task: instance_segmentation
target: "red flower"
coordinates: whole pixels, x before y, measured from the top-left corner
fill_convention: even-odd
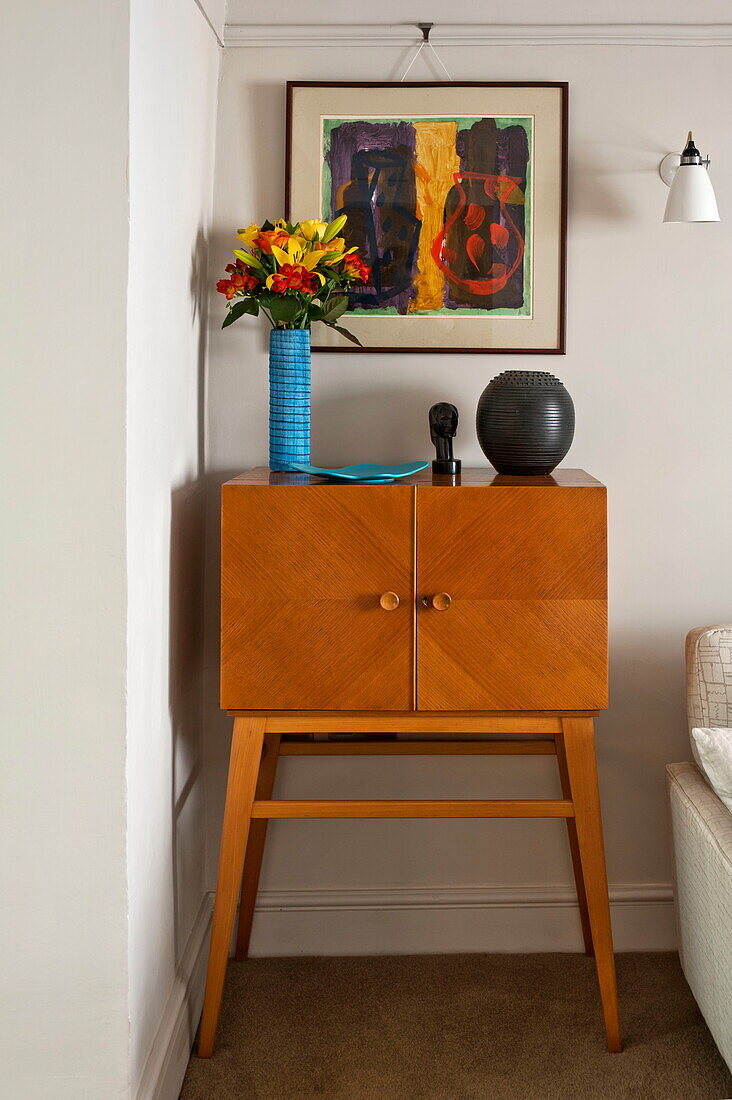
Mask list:
[[[225,294],[227,300],[231,300],[234,296],[236,292],[235,288],[230,280],[226,280],[222,279],[217,282],[216,290],[220,293]]]
[[[371,274],[371,269],[354,253],[345,256],[343,263],[343,271],[351,278],[362,283],[367,283]]]
[[[250,293],[256,289],[259,285],[259,279],[255,276],[250,274],[246,272],[235,272],[231,277],[231,282],[238,292]]]
[[[232,276],[231,281],[238,290],[242,290],[246,292],[252,292],[259,284],[259,279],[244,262],[237,258],[235,262],[227,265],[225,269]]]
[[[307,294],[315,294],[318,285],[315,277],[303,266],[299,264],[283,264],[280,270],[271,277],[271,288],[278,293],[284,293],[290,289]]]
[[[260,281],[243,262],[237,260],[237,262],[227,265],[226,270],[230,275],[230,280],[222,279],[217,284],[217,290],[226,295],[228,301],[237,294],[248,294],[256,290],[260,285]]]

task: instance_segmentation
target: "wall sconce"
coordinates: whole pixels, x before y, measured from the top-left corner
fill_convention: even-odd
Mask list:
[[[681,154],[669,153],[664,157],[659,166],[659,172],[663,180],[670,188],[663,219],[664,222],[716,222],[720,220],[714,191],[708,175],[709,157],[703,159],[695,145],[690,130],[686,146]]]

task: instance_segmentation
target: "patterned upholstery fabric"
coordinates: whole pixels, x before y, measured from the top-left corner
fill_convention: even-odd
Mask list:
[[[732,728],[732,624],[724,624],[694,629],[686,637],[687,708],[691,748],[695,761],[700,764],[695,743],[691,735],[691,729],[695,727],[719,727]]]

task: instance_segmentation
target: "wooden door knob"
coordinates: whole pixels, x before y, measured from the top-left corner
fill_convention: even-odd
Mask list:
[[[380,605],[384,610],[391,611],[395,610],[399,605],[400,601],[398,595],[393,592],[384,592],[381,596],[379,601]]]
[[[447,610],[450,606],[452,601],[449,594],[443,592],[437,594],[432,597],[431,602],[433,608],[438,611],[442,611]]]

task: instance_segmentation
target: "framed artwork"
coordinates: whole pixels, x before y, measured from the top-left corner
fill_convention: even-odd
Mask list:
[[[318,215],[327,221],[346,213],[345,237],[371,269],[369,284],[352,288],[347,322],[364,347],[356,348],[330,329],[320,325],[314,350],[336,350],[564,354],[568,84],[564,83],[342,83],[290,82],[287,86],[286,210],[291,221]]]

